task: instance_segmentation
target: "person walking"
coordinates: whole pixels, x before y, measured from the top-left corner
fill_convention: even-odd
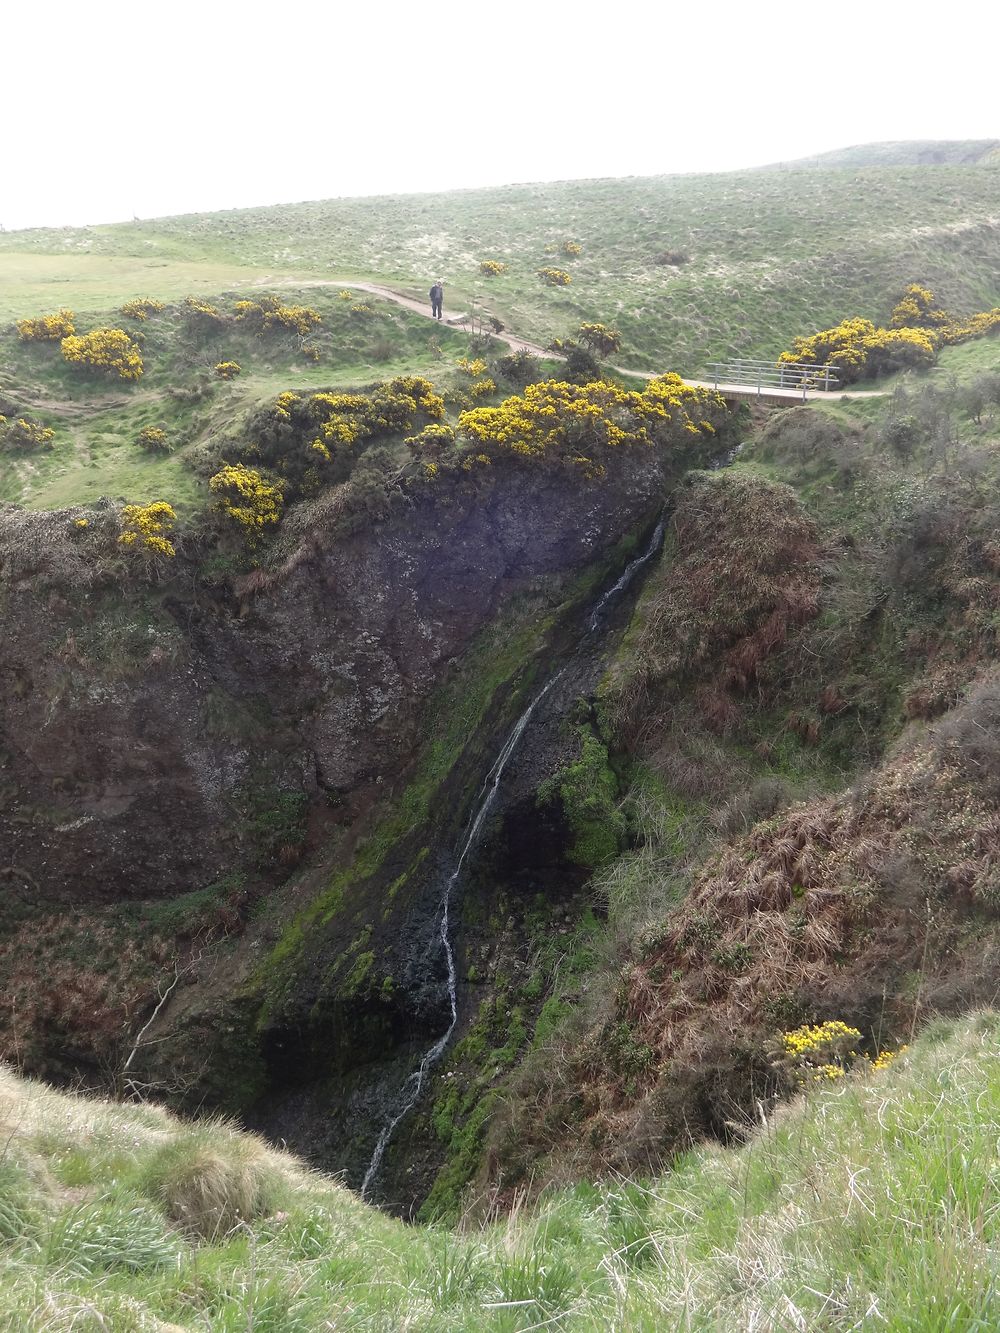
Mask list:
[[[431,288],[429,294],[432,307],[432,316],[440,320],[442,317],[443,293],[443,284],[439,279]]]

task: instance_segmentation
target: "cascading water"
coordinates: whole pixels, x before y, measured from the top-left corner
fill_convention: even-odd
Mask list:
[[[399,1107],[382,1129],[361,1186],[362,1197],[367,1197],[369,1189],[380,1169],[385,1152],[397,1127],[419,1099],[428,1073],[443,1053],[457,1024],[457,976],[450,934],[450,906],[453,892],[460,879],[464,863],[477,840],[497,794],[504,773],[536,709],[565,673],[565,665],[535,695],[510,732],[481,789],[474,814],[462,843],[455,866],[444,887],[438,931],[446,962],[450,1020],[445,1031],[424,1054],[418,1066],[406,1079],[400,1090]],[[660,519],[645,551],[630,562],[615,584],[601,596],[588,621],[585,639],[596,632],[607,609],[629,585],[637,572],[653,558],[663,544],[664,520]]]

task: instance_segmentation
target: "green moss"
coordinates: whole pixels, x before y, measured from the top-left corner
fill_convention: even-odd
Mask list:
[[[460,1211],[463,1192],[476,1171],[480,1160],[485,1132],[491,1114],[499,1099],[498,1094],[489,1091],[476,1104],[461,1127],[454,1127],[453,1121],[458,1108],[450,1102],[442,1108],[440,1118],[441,1129],[446,1131],[451,1123],[449,1159],[439,1172],[427,1197],[418,1213],[418,1221],[447,1223],[456,1221]]]
[[[625,821],[617,806],[619,794],[618,781],[610,765],[607,747],[586,725],[577,728],[580,745],[579,759],[565,767],[538,788],[539,805],[558,799],[570,831],[570,840],[566,849],[567,859],[591,872],[620,853],[625,831]]]
[[[544,1045],[551,1037],[558,1027],[572,1011],[572,1006],[566,1001],[555,996],[550,996],[543,1005],[536,1021],[532,1043],[533,1049]]]
[[[340,996],[345,999],[355,997],[363,987],[375,961],[375,956],[373,952],[369,951],[359,955],[344,979],[340,989]]]

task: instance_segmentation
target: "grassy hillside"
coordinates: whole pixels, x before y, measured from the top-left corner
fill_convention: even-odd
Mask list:
[[[144,373],[139,383],[94,379],[62,361],[58,344],[22,343],[11,327],[0,330],[0,412],[10,417],[23,413],[55,430],[50,448],[12,450],[2,456],[0,498],[40,510],[90,503],[105,494],[138,502],[167,498],[182,513],[204,502],[207,492],[197,469],[198,454],[238,426],[251,411],[283,391],[359,386],[406,372],[430,373],[446,387],[460,377],[454,362],[468,351],[468,337],[371,296],[342,299],[340,286],[300,291],[280,289],[282,301],[307,303],[322,315],[322,323],[306,340],[295,335],[260,338],[231,319],[236,300],[243,296],[260,297],[262,290],[256,285],[224,291],[217,304],[229,321],[213,330],[195,326],[184,303],[177,301],[139,325],[111,307],[77,316],[78,331],[104,326],[122,327],[141,338]],[[136,443],[141,430],[153,426],[167,431],[170,452],[152,453]],[[213,373],[216,363],[233,359],[243,368],[239,378],[226,383]],[[184,266],[178,278],[187,284],[190,274]],[[76,301],[77,288],[59,300]]]
[[[794,336],[834,324],[848,313],[883,319],[900,288],[913,280],[928,283],[947,307],[962,312],[1000,303],[1000,228],[996,171],[985,167],[852,166],[847,168],[581,181],[383,198],[333,200],[79,229],[36,230],[0,235],[0,317],[22,316],[72,301],[82,310],[103,308],[140,293],[171,299],[252,282],[340,281],[351,276],[386,280],[422,298],[435,278],[444,278],[447,311],[479,302],[521,335],[544,342],[572,330],[582,318],[615,321],[624,335],[622,363],[640,369],[697,372],[711,359],[738,352],[766,357],[785,348]],[[569,272],[570,285],[551,289],[536,274],[544,266]],[[492,257],[508,264],[508,272],[490,280],[479,275],[479,263]],[[566,241],[580,246],[580,254],[565,254]]]
[[[462,1233],[404,1226],[376,1212],[330,1181],[221,1124],[184,1125],[156,1108],[75,1099],[2,1072],[0,1098],[4,1151],[0,1172],[0,1327],[22,1333],[61,1330],[137,1333],[208,1329],[221,1333],[311,1333],[322,1329],[411,1330],[609,1330],[890,1327],[918,1331],[994,1328],[998,1302],[992,1256],[1000,1235],[995,1182],[1000,1101],[1000,1019],[988,1012],[952,1028],[938,1025],[887,1070],[849,1074],[738,1133],[747,1140],[741,1148],[697,1147],[658,1180],[635,1184],[583,1185],[551,1195],[536,1210],[517,1209],[505,1222]]]
[[[784,169],[815,168],[835,168],[975,165],[995,162],[1000,139],[944,141],[926,140],[889,141],[856,145],[776,165]]]

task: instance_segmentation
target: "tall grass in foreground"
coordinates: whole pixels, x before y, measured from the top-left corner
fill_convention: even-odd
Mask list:
[[[998,1146],[1000,1135],[1000,1017],[988,1012],[954,1027],[938,1025],[888,1071],[846,1080],[760,1121],[741,1148],[699,1147],[656,1182],[583,1184],[473,1233],[409,1227],[381,1215],[341,1188],[222,1123],[186,1127],[158,1110],[79,1100],[3,1074],[0,1078],[0,1328],[14,1330],[209,1330],[296,1333],[314,1330],[621,1330],[708,1329],[731,1330],[988,1330],[1000,1325]]]

